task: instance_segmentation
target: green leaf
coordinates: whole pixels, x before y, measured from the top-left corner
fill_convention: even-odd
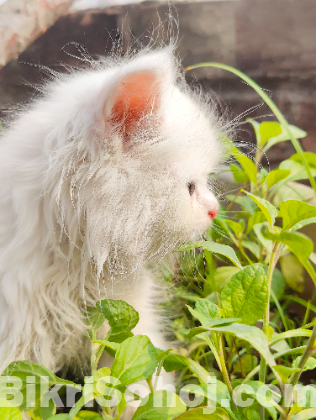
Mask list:
[[[280,169],[286,170],[290,170],[291,173],[286,179],[282,180],[278,186],[279,187],[284,183],[306,179],[308,179],[308,173],[304,165],[301,161],[296,161],[292,159],[289,159],[282,161],[280,165],[279,166]],[[313,177],[316,175],[316,170],[314,167],[310,167],[310,171]]]
[[[31,413],[34,415],[32,416],[41,420],[46,420],[55,415],[56,413],[56,407],[54,402],[52,398],[48,395],[44,394],[41,400],[41,402],[39,406]],[[48,401],[46,400],[49,399]]]
[[[260,329],[256,327],[238,323],[234,323],[234,324],[227,326],[206,328],[200,327],[192,329],[188,335],[188,339],[197,334],[196,332],[195,330],[199,330],[198,334],[199,333],[210,331],[216,331],[220,332],[233,334],[239,338],[248,342],[260,353],[264,356],[268,364],[272,367],[275,365],[274,359],[269,349],[268,341],[264,333]]]
[[[281,125],[277,122],[271,121],[267,122],[264,122],[260,123],[260,129],[259,127],[260,133],[260,142],[258,145],[261,147],[269,140],[274,137],[274,138],[282,133],[282,129]]]
[[[267,183],[269,189],[280,181],[287,178],[290,175],[291,171],[287,169],[277,169],[270,171],[267,177]]]
[[[272,290],[275,296],[278,300],[282,297],[285,289],[285,280],[283,275],[279,269],[275,268],[273,272],[271,287]]]
[[[224,267],[219,267],[214,270],[213,292],[217,292],[220,293],[229,281],[233,275],[240,271],[241,270],[237,267],[231,266],[222,266]]]
[[[287,383],[290,376],[294,373],[299,371],[299,369],[282,365],[278,365],[274,367],[274,370],[277,371],[281,378],[283,382],[283,383]]]
[[[100,344],[104,346],[104,350],[106,350],[110,355],[114,357],[117,350],[118,350],[119,346],[119,344],[118,343],[105,340],[101,340],[97,339],[99,340],[94,340],[93,343]]]
[[[116,356],[112,368],[112,375],[120,380],[122,385],[127,385],[150,377],[153,373],[158,363],[155,348],[147,336],[137,335],[136,336],[129,338],[122,343],[116,353]]]
[[[60,413],[62,414],[58,414],[53,416],[48,419],[49,420],[69,420],[69,415],[65,413]]]
[[[257,174],[256,167],[253,161],[244,154],[237,148],[232,146],[231,148],[231,152],[233,156],[243,168],[246,173],[251,181],[255,183],[256,183],[256,176]]]
[[[283,275],[288,286],[289,286],[295,291],[299,292],[299,293],[303,292],[304,288],[304,270],[302,265],[296,256],[292,254],[286,254],[279,259]]]
[[[316,416],[316,408],[310,408],[303,410],[296,414],[290,419],[292,420],[314,420]]]
[[[263,233],[266,238],[277,240],[281,242],[288,246],[290,250],[298,259],[307,271],[316,285],[316,274],[311,264],[308,260],[313,250],[313,242],[309,238],[304,235],[300,233],[294,232],[289,232],[285,231],[278,234],[276,233],[272,233],[267,230]]]
[[[276,144],[285,141],[290,140],[290,138],[282,126],[280,126],[281,128],[281,133],[278,135],[273,137],[268,140],[264,149],[266,151]],[[288,127],[293,136],[297,139],[303,138],[307,136],[307,133],[299,128],[293,125],[288,125]]]
[[[104,419],[101,414],[97,413],[93,411],[85,410],[83,410],[79,412],[74,419],[75,420],[104,420]]]
[[[309,166],[313,168],[316,168],[316,154],[311,152],[303,152],[304,157]],[[301,156],[297,153],[295,153],[288,159],[298,162],[302,162]]]
[[[163,362],[163,366],[166,371],[169,372],[176,370],[180,370],[185,368],[190,367],[190,363],[188,359],[185,357],[179,354],[169,353],[165,358]]]
[[[148,400],[145,404],[140,406],[136,411],[132,419],[133,420],[171,420],[186,411],[186,407],[180,398],[176,394],[169,391],[163,390],[165,391],[156,391],[150,394]]]
[[[306,362],[304,366],[303,371],[309,370],[313,370],[316,369],[316,359],[313,357],[309,357],[309,358]],[[292,364],[293,368],[298,368],[301,357],[297,357],[293,362]]]
[[[73,382],[58,378],[55,374],[45,367],[41,365],[27,361],[18,361],[10,364],[1,376],[10,376],[20,378],[22,381],[22,386],[19,390],[23,396],[23,400],[20,410],[28,411],[34,409],[39,403],[42,397],[42,396],[49,387],[55,385],[69,385],[81,389],[80,385],[77,385]],[[33,398],[26,398],[27,381],[27,377],[33,377],[35,381],[34,386],[35,394]],[[32,404],[36,403],[30,407],[26,406],[27,400],[31,399],[33,399]],[[4,390],[2,384],[0,387],[0,399]],[[47,382],[41,380],[42,376],[47,378]]]
[[[8,401],[4,399],[0,398],[0,419],[3,420],[22,420],[22,416],[19,410],[12,404]]]
[[[266,200],[256,196],[244,190],[240,190],[242,191],[248,195],[258,206],[266,218],[266,219],[269,223],[271,227],[273,227],[275,222],[275,218],[277,217],[277,210],[270,202]]]
[[[175,418],[174,420],[226,420],[230,420],[230,417],[224,409],[220,407],[217,407],[213,414],[209,414],[204,414],[204,410],[207,413],[207,407],[199,407],[187,411],[183,414]]]
[[[276,190],[273,191],[274,194],[273,203],[275,206],[279,206],[280,202],[285,201],[289,199],[293,199],[305,201],[307,202],[314,198],[315,196],[314,190],[310,187],[302,184],[298,182],[289,182],[285,181],[286,183],[285,185],[282,179],[278,185]],[[282,188],[278,186],[282,183]]]
[[[257,211],[249,217],[248,222],[246,233],[247,234],[251,231],[254,226],[254,225],[259,224],[265,221],[266,219],[264,215],[261,211]]]
[[[244,229],[244,226],[240,223],[238,223],[232,220],[227,219],[226,222],[226,223],[231,229],[237,237],[240,237]]]
[[[260,123],[255,120],[251,118],[246,118],[246,121],[250,123],[253,127],[255,132],[257,145],[259,145],[261,143],[260,132]]]
[[[278,342],[285,339],[297,337],[310,337],[312,332],[310,330],[299,328],[298,328],[294,330],[291,330],[274,335],[270,340],[270,345],[271,347]]]
[[[248,176],[246,172],[241,168],[238,165],[232,164],[231,163],[230,168],[231,172],[236,182],[241,183],[243,183],[248,180]]]
[[[248,324],[253,324],[263,316],[265,312],[268,300],[268,293],[269,295],[267,278],[263,266],[260,264],[254,264],[247,267],[234,275],[226,286],[221,294],[222,307],[226,317],[237,317],[241,318],[243,323]]]
[[[96,305],[98,309],[108,320],[109,324],[111,328],[111,336],[120,335],[129,332],[136,326],[139,321],[139,315],[137,311],[130,305],[124,301],[118,300],[107,299],[99,301]]]
[[[301,222],[295,224],[291,229],[291,231],[293,231],[298,230],[307,225],[311,224],[315,224],[316,222],[316,217],[312,217],[307,219],[301,221]]]
[[[268,222],[262,222],[264,223],[256,224],[253,229],[255,234],[256,234],[258,240],[269,253],[272,253],[273,249],[273,245],[272,241],[268,239],[264,236],[262,232],[265,230],[268,230],[268,226],[269,226]]]
[[[251,241],[245,240],[241,242],[241,246],[242,244],[243,248],[245,248],[251,251],[254,256],[259,260],[260,258],[260,246],[256,243]]]
[[[91,328],[95,330],[99,328],[104,322],[106,318],[96,307],[87,307],[86,315],[86,319],[87,323]]]
[[[206,299],[198,299],[195,305],[195,309],[208,318],[219,318],[220,316],[220,311],[219,307],[215,304]]]
[[[176,251],[177,252],[181,252],[190,250],[195,248],[200,247],[205,250],[209,251],[223,255],[233,262],[237,267],[242,268],[242,266],[238,258],[237,257],[235,252],[230,246],[216,243],[215,242],[207,241],[190,241],[181,245]]]
[[[302,201],[294,200],[286,200],[288,201],[281,202],[279,206],[280,210],[280,214],[283,220],[283,230],[292,228],[295,225],[303,220],[311,218],[316,216],[316,207]]]

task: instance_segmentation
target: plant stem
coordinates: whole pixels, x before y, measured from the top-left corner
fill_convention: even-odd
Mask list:
[[[219,345],[218,352],[220,364],[221,373],[222,373],[224,380],[227,386],[231,396],[232,396],[233,390],[230,380],[225,361],[224,357],[223,340],[222,334],[219,335],[218,343]]]

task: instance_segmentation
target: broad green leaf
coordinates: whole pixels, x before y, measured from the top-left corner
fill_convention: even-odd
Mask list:
[[[304,371],[308,370],[312,370],[316,369],[316,359],[313,357],[309,357],[309,358],[305,364],[303,370]],[[293,362],[292,364],[293,368],[298,368],[301,357],[297,357]]]
[[[271,171],[270,171],[267,177],[267,183],[269,189],[280,181],[286,178],[290,175],[291,171],[289,170],[283,169],[276,169]]]
[[[278,136],[282,133],[282,129],[281,125],[277,122],[272,121],[269,121],[265,122],[261,122],[259,127],[260,133],[260,142],[258,145],[261,147],[269,140]]]
[[[81,387],[70,381],[61,379],[48,369],[41,365],[27,361],[18,361],[10,364],[1,376],[10,376],[20,378],[22,381],[22,386],[19,390],[23,396],[23,402],[19,409],[27,411],[35,408],[39,403],[42,397],[42,396],[49,387],[55,385],[69,385],[80,389]],[[34,377],[34,388],[35,394],[33,399],[35,404],[29,407],[26,406],[27,400],[26,396],[27,382],[27,377]],[[5,384],[0,385],[0,398],[3,395]],[[46,377],[47,381],[42,379],[42,377]]]
[[[226,317],[237,318],[237,317],[241,318],[243,323],[248,324],[253,324],[263,316],[265,312],[268,300],[268,294],[269,294],[266,274],[262,265],[260,264],[253,264],[236,273],[225,287],[221,294],[222,307]]]
[[[278,365],[274,367],[274,370],[277,371],[281,378],[283,382],[283,383],[287,383],[290,376],[294,373],[299,371],[299,369],[282,365]]]
[[[183,414],[175,418],[174,420],[226,420],[230,420],[230,417],[224,409],[220,407],[217,407],[213,414],[208,414],[207,415],[208,411],[207,407],[199,407],[197,408],[191,409],[187,411]]]
[[[283,275],[287,284],[295,291],[299,292],[299,293],[303,292],[304,288],[304,270],[302,265],[296,256],[292,254],[286,254],[279,259]]]
[[[19,410],[12,404],[8,401],[4,399],[0,398],[0,419],[3,420],[22,420],[22,416]]]
[[[156,391],[150,394],[149,395],[148,401],[137,409],[132,419],[133,420],[171,420],[178,416],[186,411],[186,407],[178,395],[169,391]]]
[[[279,206],[280,210],[280,214],[283,220],[283,230],[292,228],[295,225],[303,220],[311,218],[316,216],[316,207],[302,201],[294,200],[286,200],[288,201],[281,202]]]
[[[268,230],[268,226],[269,226],[268,222],[262,222],[264,223],[256,224],[253,228],[254,232],[256,235],[258,240],[269,253],[272,253],[273,247],[273,245],[272,240],[268,239],[264,236],[262,232],[266,230]]]
[[[281,125],[281,133],[278,135],[269,139],[266,144],[264,148],[265,151],[269,150],[272,146],[278,143],[285,141],[290,140],[289,136],[288,135],[285,131]],[[307,133],[299,128],[293,125],[288,125],[288,127],[293,136],[297,139],[303,138],[307,136]]]
[[[163,362],[163,366],[166,371],[169,372],[176,370],[184,369],[185,368],[190,366],[190,364],[189,360],[185,357],[179,354],[169,353],[166,357]]]
[[[220,310],[218,306],[212,302],[206,299],[198,299],[195,305],[195,309],[193,309],[189,306],[187,305],[188,310],[190,311],[192,315],[200,321],[202,325],[207,326],[213,325],[212,320],[213,318],[217,319],[220,318]]]
[[[314,420],[316,417],[316,408],[310,408],[303,410],[296,414],[290,419],[292,420]]]
[[[275,222],[275,218],[277,217],[277,209],[270,202],[266,200],[256,196],[244,190],[240,190],[242,191],[248,195],[258,206],[266,218],[266,219],[269,223],[271,227],[273,227]]]
[[[248,354],[244,354],[246,355],[241,356],[234,365],[233,372],[234,374],[238,373],[243,375],[244,376],[246,375],[258,365],[258,359],[256,356]]]
[[[246,233],[247,234],[253,229],[254,225],[259,224],[265,221],[266,219],[263,213],[260,210],[256,212],[249,217],[248,222]]]
[[[241,242],[242,247],[247,249],[252,252],[253,255],[258,259],[260,259],[260,246],[256,243],[252,241],[245,240]]]
[[[147,336],[137,335],[136,336],[129,338],[122,343],[116,353],[116,356],[112,367],[111,374],[120,380],[122,385],[127,385],[150,377],[154,372],[158,362],[155,350],[155,348]]]
[[[233,266],[222,266],[224,267],[219,267],[215,269],[214,273],[213,286],[213,292],[217,292],[220,293],[229,281],[233,275],[240,271],[241,270],[237,267]]]
[[[139,315],[137,311],[130,305],[124,301],[118,300],[107,299],[99,301],[96,305],[98,309],[107,319],[111,328],[111,336],[120,335],[123,333],[129,332],[136,326],[139,321]]]
[[[230,246],[216,243],[215,242],[207,241],[191,241],[183,244],[175,251],[177,252],[181,252],[190,250],[194,248],[200,247],[205,250],[209,251],[223,255],[233,262],[237,267],[242,268],[242,266],[234,250]]]
[[[220,311],[219,307],[215,304],[206,299],[198,299],[195,305],[195,309],[208,318],[219,318],[220,316]]]
[[[298,182],[287,182],[287,180],[283,181],[282,179],[278,185],[276,191],[273,191],[274,194],[273,199],[273,204],[278,207],[281,202],[289,199],[293,199],[305,201],[308,201],[314,198],[315,196],[314,190],[310,187],[302,184]],[[282,183],[282,188],[278,186]]]
[[[256,167],[253,161],[239,150],[239,149],[235,147],[231,147],[231,152],[233,156],[243,168],[246,173],[251,181],[255,183],[256,183],[256,178],[257,172]]]
[[[248,342],[260,353],[264,356],[268,364],[272,367],[275,365],[274,359],[269,349],[268,341],[264,333],[260,329],[256,327],[237,323],[228,326],[218,327],[214,327],[208,328],[200,327],[192,329],[188,335],[188,338],[190,338],[197,334],[204,332],[211,331],[216,331],[220,332],[233,334],[239,338]]]

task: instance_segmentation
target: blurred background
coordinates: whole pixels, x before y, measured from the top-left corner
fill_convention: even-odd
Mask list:
[[[179,24],[178,41],[178,52],[184,67],[205,61],[215,61],[233,66],[241,70],[258,82],[270,95],[277,104],[289,122],[307,131],[309,135],[301,141],[305,150],[316,152],[316,0],[245,0],[173,1],[171,5],[164,1],[102,0],[0,0],[0,99],[1,121],[6,117],[13,104],[27,102],[36,92],[35,85],[46,77],[42,65],[60,71],[66,71],[60,62],[78,66],[84,65],[73,42],[82,44],[93,58],[109,52],[122,33],[122,53],[130,46],[139,47],[147,43],[152,35],[168,37],[168,22],[170,27],[170,12],[173,18],[173,27],[175,35]],[[232,119],[245,112],[251,118],[271,119],[269,109],[261,104],[261,100],[253,90],[236,77],[226,72],[208,68],[187,73],[188,82],[201,84],[203,89],[212,91],[220,98],[224,111]],[[279,161],[288,157],[295,151],[289,141],[273,148],[269,156],[271,167],[275,167]],[[242,124],[237,132],[240,140],[252,141],[252,130],[249,124]],[[157,30],[160,21],[167,23]]]

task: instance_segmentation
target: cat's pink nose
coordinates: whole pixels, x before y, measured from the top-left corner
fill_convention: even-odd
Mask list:
[[[218,207],[216,206],[213,210],[208,212],[208,213],[211,218],[211,219],[215,218],[218,212]]]

